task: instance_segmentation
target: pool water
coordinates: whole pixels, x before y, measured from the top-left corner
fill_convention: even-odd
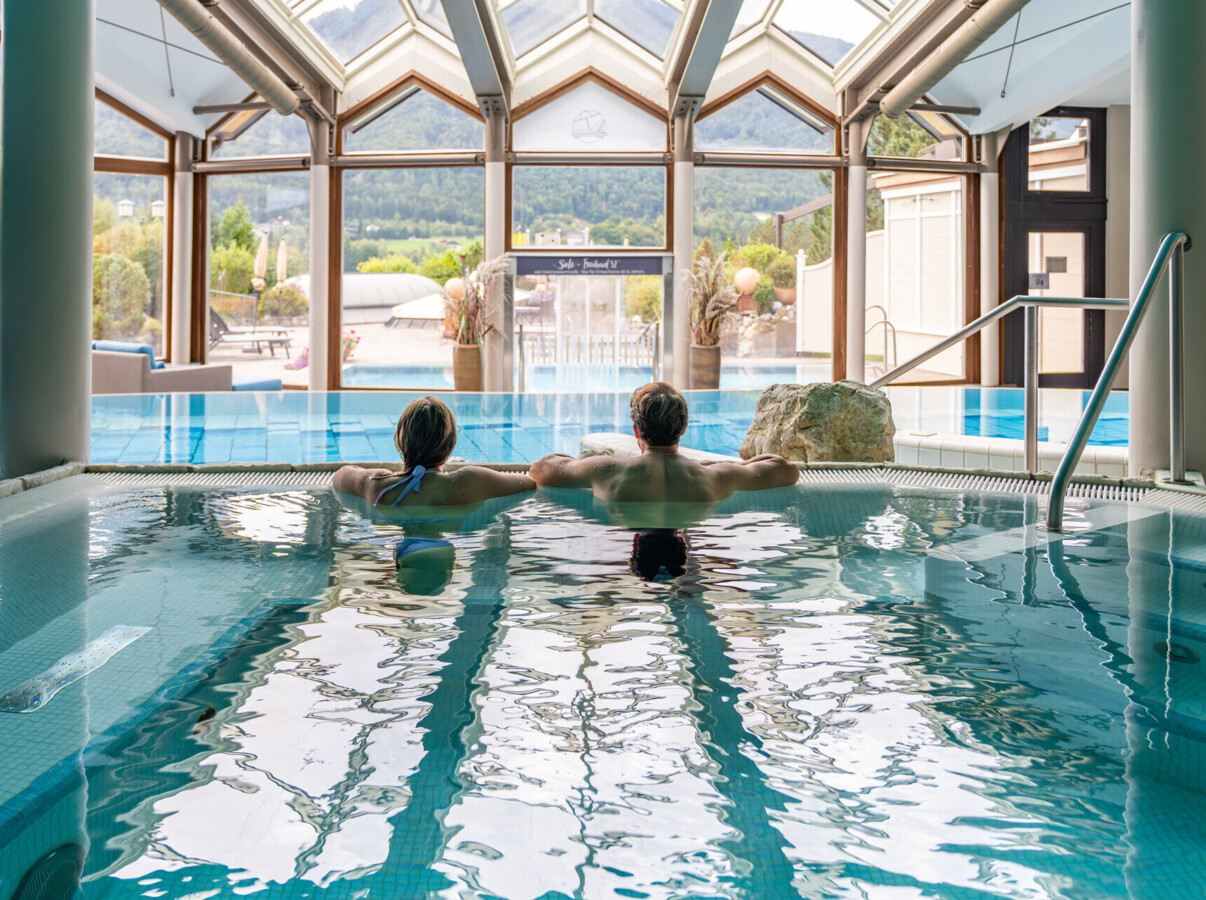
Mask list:
[[[312,392],[96,396],[92,403],[91,462],[124,464],[265,462],[306,463],[394,460],[393,435],[398,415],[416,395],[410,392]],[[454,454],[470,462],[530,462],[551,452],[577,454],[583,435],[604,431],[629,433],[629,393],[467,394],[438,394],[455,412],[460,430]],[[898,431],[925,434],[962,434],[1021,440],[1023,433],[1022,390],[1011,388],[905,387],[888,389]],[[691,419],[682,444],[700,450],[735,455],[751,422],[760,390],[687,391]],[[1051,389],[1040,392],[1040,440],[1065,441],[1072,435],[1089,392]],[[1128,435],[1127,393],[1113,392],[1089,442],[1098,445],[1126,446]]]
[[[739,494],[685,532],[685,573],[646,580],[633,574],[634,535],[581,492],[548,492],[484,507],[447,531],[457,556],[447,584],[417,591],[396,574],[389,549],[399,526],[368,522],[329,491],[102,490],[0,523],[0,693],[32,677],[115,625],[150,629],[34,712],[0,716],[0,897],[40,855],[71,842],[88,849],[82,897],[550,898],[667,897],[1171,897],[1196,895],[1206,871],[1202,752],[1206,738],[1206,552],[1206,520],[1147,507],[1070,501],[1068,538],[1046,544],[1034,498],[865,486]],[[19,578],[33,560],[52,561],[53,583]]]

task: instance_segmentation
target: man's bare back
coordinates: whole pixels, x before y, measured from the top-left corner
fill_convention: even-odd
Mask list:
[[[605,502],[637,502],[648,503],[671,502],[696,503],[722,501],[736,491],[765,489],[795,484],[799,473],[794,465],[775,455],[765,455],[742,461],[702,464],[680,454],[675,447],[645,448],[640,456],[632,458],[601,456],[578,459],[564,455],[547,456],[532,465],[530,475],[538,485],[557,487],[590,487],[598,499]]]

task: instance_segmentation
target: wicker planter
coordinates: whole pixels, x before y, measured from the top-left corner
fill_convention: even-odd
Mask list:
[[[690,360],[691,390],[714,390],[719,389],[721,356],[721,348],[719,344],[707,346],[699,345],[692,343],[690,350]]]
[[[481,392],[483,388],[483,373],[480,346],[476,344],[462,344],[458,343],[453,345],[453,375],[455,391]]]

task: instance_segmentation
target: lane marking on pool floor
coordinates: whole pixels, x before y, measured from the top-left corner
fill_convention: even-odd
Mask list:
[[[118,625],[111,627],[79,650],[65,656],[41,673],[29,679],[0,696],[0,712],[17,713],[27,713],[35,711],[46,705],[59,691],[104,665],[118,652],[150,631],[150,627],[140,626]]]
[[[945,545],[934,549],[933,553],[947,553],[967,562],[976,562],[1030,549],[1057,541],[1074,539],[1082,535],[1157,516],[1169,516],[1168,509],[1145,507],[1132,504],[1119,504],[1086,509],[1074,520],[1065,520],[1066,532],[1049,532],[1044,525],[1038,523],[1020,526]]]

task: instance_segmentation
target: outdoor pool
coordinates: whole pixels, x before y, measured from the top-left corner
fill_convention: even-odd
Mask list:
[[[392,442],[397,416],[417,394],[408,392],[310,392],[96,396],[92,404],[92,462],[125,464],[259,462],[309,463],[397,459]],[[465,394],[439,393],[455,412],[460,430],[455,455],[472,462],[528,462],[552,452],[578,454],[580,438],[595,431],[631,432],[627,393]],[[1023,437],[1021,389],[974,387],[889,387],[898,432],[922,434],[958,434],[1017,439]],[[735,455],[752,418],[760,390],[687,391],[691,417],[683,446]],[[1040,391],[1040,440],[1066,441],[1073,431],[1089,392],[1066,390]],[[1090,443],[1124,447],[1127,442],[1127,393],[1112,393]]]

